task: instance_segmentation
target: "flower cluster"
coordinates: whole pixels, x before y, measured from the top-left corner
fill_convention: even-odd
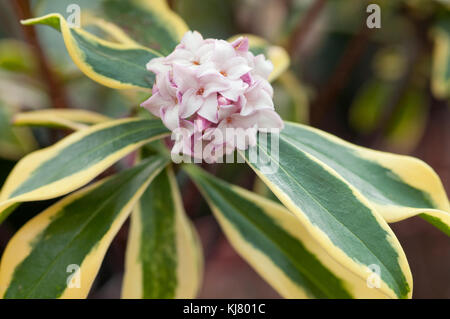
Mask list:
[[[176,139],[172,152],[194,156],[194,145],[200,142],[203,146],[208,145],[212,152],[211,158],[216,158],[237,148],[244,149],[255,144],[257,130],[280,129],[284,126],[278,114],[274,110],[273,99],[273,89],[267,79],[273,68],[272,64],[261,54],[256,56],[249,51],[248,38],[242,37],[231,43],[223,40],[203,39],[200,33],[189,31],[171,54],[166,57],[152,59],[147,65],[147,69],[156,74],[156,80],[152,90],[152,96],[141,105],[157,116],[161,118],[166,127],[173,131],[181,131],[181,138]],[[245,129],[249,133],[245,137],[226,134],[231,129]]]

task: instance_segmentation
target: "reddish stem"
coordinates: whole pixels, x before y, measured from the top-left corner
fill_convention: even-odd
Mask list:
[[[26,41],[33,49],[38,61],[40,74],[44,83],[46,83],[48,90],[48,92],[53,108],[67,108],[69,104],[68,104],[64,89],[60,84],[51,68],[45,55],[39,43],[37,34],[34,26],[22,26],[23,33]],[[32,17],[32,16],[29,0],[13,0],[13,6],[19,19],[27,19]]]
[[[315,110],[315,115],[312,119],[313,124],[318,124],[330,108],[333,107],[335,99],[341,90],[346,84],[351,72],[365,51],[372,29],[367,28],[365,24],[364,24],[360,31],[353,38],[347,47],[339,60],[335,69],[332,75],[327,82],[324,87],[319,93],[317,100],[313,103],[312,110]]]
[[[287,46],[287,49],[291,57],[295,57],[297,53],[300,49],[308,32],[311,28],[311,25],[315,22],[317,18],[320,14],[326,3],[326,0],[316,0],[311,6],[305,15],[300,19],[293,32],[289,42]]]

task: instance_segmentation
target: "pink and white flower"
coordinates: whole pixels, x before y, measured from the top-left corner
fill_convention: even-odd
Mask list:
[[[203,39],[200,33],[190,31],[185,34],[181,42],[169,56],[152,59],[147,65],[147,69],[156,74],[156,80],[152,91],[153,95],[146,101],[140,104],[156,116],[161,118],[164,124],[172,131],[180,129],[182,134],[173,147],[172,152],[194,156],[194,144],[206,145],[215,150],[225,150],[217,154],[229,153],[237,148],[242,149],[255,145],[257,132],[263,130],[283,128],[283,122],[274,109],[272,87],[267,79],[273,68],[272,64],[262,54],[255,56],[249,50],[248,38],[242,37],[230,43],[223,40]],[[226,136],[230,129],[246,130],[247,134],[239,141],[240,136]],[[217,158],[213,155],[213,160]]]

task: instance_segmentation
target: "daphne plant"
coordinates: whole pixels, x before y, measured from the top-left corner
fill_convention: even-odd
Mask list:
[[[44,24],[60,31],[70,56],[85,75],[106,86],[118,89],[138,89],[153,95],[141,104],[159,119],[128,118],[116,120],[95,113],[71,110],[39,111],[16,115],[16,124],[63,126],[76,131],[52,146],[29,154],[20,161],[10,174],[0,194],[0,220],[4,220],[20,203],[65,197],[25,224],[10,241],[3,255],[0,267],[0,295],[6,298],[86,298],[111,242],[130,214],[131,218],[122,291],[122,298],[194,298],[199,291],[203,268],[201,249],[196,231],[184,210],[174,171],[183,170],[198,187],[232,246],[281,296],[288,298],[411,298],[413,285],[411,272],[404,252],[388,224],[418,215],[450,236],[450,208],[448,199],[439,177],[426,163],[414,158],[376,151],[354,145],[312,127],[280,120],[272,101],[273,90],[268,80],[274,80],[288,67],[289,59],[284,50],[254,36],[238,36],[228,41],[202,38],[199,33],[190,31],[182,19],[169,9],[164,1],[140,2],[131,0],[127,5],[153,23],[148,33],[136,32],[136,23],[126,29],[105,20],[114,16],[114,9],[107,10],[105,19],[90,18],[106,37],[101,38],[80,27],[70,27],[61,15],[55,13],[21,22],[26,25]],[[167,150],[196,158],[194,147],[196,141],[213,149],[212,161],[219,161],[222,155],[236,150],[280,201],[275,201],[221,180],[194,163],[185,163],[175,167]],[[212,139],[212,135],[227,128],[252,129],[241,146],[229,139]],[[132,153],[139,154],[131,167],[102,179],[97,177],[110,166]],[[171,132],[181,128],[185,129],[180,139],[169,145]],[[76,273],[68,278],[68,267],[75,267]],[[155,144],[158,139],[165,139],[165,144]],[[152,49],[139,43],[151,43]]]

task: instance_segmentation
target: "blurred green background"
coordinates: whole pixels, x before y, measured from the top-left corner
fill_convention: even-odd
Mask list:
[[[450,2],[425,0],[390,0],[372,1],[350,0],[170,0],[169,5],[184,18],[191,29],[197,30],[207,37],[226,39],[238,33],[253,33],[287,49],[292,61],[290,69],[274,83],[276,108],[285,120],[307,123],[357,144],[381,150],[416,156],[430,164],[440,176],[448,193],[450,189],[450,111],[448,103],[450,92]],[[20,27],[19,19],[57,12],[67,16],[68,4],[79,4],[82,14],[91,13],[101,16],[107,2],[99,0],[0,0],[0,185],[18,160],[32,150],[50,145],[70,132],[41,128],[14,128],[10,123],[15,112],[36,109],[62,107],[90,109],[116,118],[130,116],[150,116],[137,106],[149,95],[141,92],[118,91],[101,86],[81,74],[69,57],[59,34],[50,28],[38,27],[34,32]],[[200,298],[275,298],[279,297],[230,247],[192,183],[180,173],[178,179],[182,187],[185,206],[200,232],[205,253],[205,279]],[[408,257],[413,275],[415,298],[450,298],[450,239],[422,220],[414,218],[392,225]],[[90,297],[95,298],[119,297],[127,235],[127,223],[110,248]],[[244,164],[230,165],[209,165],[207,169],[225,179],[273,197]],[[21,225],[55,201],[24,204],[0,226],[0,254],[4,249],[9,239]],[[370,29],[366,27],[367,7],[372,2],[381,7],[381,28]]]

